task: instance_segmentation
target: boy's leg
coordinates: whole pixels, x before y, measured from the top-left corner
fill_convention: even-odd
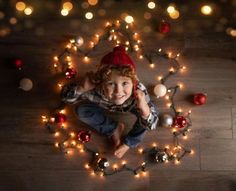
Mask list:
[[[146,129],[140,125],[139,121],[137,119],[132,129],[129,132],[126,137],[124,141],[124,143],[130,147],[130,148],[134,148],[135,147],[142,141],[147,130],[148,129]]]
[[[79,119],[83,122],[87,124],[98,132],[102,134],[107,136],[111,136],[114,132],[118,125],[118,122],[117,122],[106,116],[104,109],[100,107],[96,104],[95,103],[85,102],[87,103],[82,103],[77,106],[75,110],[76,113]]]
[[[129,148],[133,148],[137,146],[142,140],[144,137],[145,133],[147,130],[145,128],[141,127],[138,121],[139,120],[137,120],[134,125],[130,132],[127,135],[124,141],[124,145],[123,143],[115,152],[115,155],[119,158],[120,158],[127,152]]]

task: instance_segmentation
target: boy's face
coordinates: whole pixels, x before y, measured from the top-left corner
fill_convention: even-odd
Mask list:
[[[113,71],[111,74],[111,79],[106,82],[104,82],[104,87],[103,85],[105,95],[111,102],[117,105],[121,105],[122,104],[132,95],[133,85],[132,79],[129,77],[119,75],[117,72]]]

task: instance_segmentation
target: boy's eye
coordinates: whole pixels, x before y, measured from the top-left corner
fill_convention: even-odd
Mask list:
[[[112,82],[107,82],[107,85],[110,86],[114,86],[114,83]]]
[[[122,85],[124,86],[129,84],[129,82],[123,82]]]

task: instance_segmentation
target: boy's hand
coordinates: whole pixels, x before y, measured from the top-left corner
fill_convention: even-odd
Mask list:
[[[86,74],[83,81],[82,82],[79,88],[79,91],[82,92],[86,92],[96,87],[95,86],[92,82],[91,79],[91,77],[92,73],[86,73]]]
[[[137,107],[140,109],[142,117],[145,119],[147,119],[150,113],[150,109],[145,99],[145,95],[143,91],[142,93],[142,91],[138,89],[136,92],[137,94]]]

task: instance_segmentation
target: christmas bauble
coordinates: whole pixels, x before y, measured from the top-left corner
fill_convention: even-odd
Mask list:
[[[79,130],[78,136],[78,140],[84,143],[89,142],[91,138],[91,136],[90,132],[85,130],[81,130],[80,132]]]
[[[157,151],[157,153],[155,155],[155,161],[158,163],[162,163],[168,160],[168,154],[166,152],[162,151]]]
[[[21,70],[21,69],[23,65],[23,61],[20,59],[15,59],[14,62],[15,67],[20,70]]]
[[[98,169],[103,170],[105,170],[108,166],[109,168],[109,163],[107,159],[105,158],[99,158],[97,162],[97,165]]]
[[[31,79],[27,78],[22,78],[24,79],[21,79],[19,84],[19,88],[23,89],[24,91],[28,91],[32,89],[33,85],[33,81],[32,83]]]
[[[61,113],[56,113],[55,116],[55,122],[58,123],[62,123],[66,122],[67,118],[65,114]]]
[[[78,38],[77,36],[75,40],[76,46],[78,46],[79,47],[83,45],[84,41],[82,37],[78,36]]]
[[[160,23],[159,30],[162,34],[166,34],[170,32],[171,27],[169,23],[165,21],[163,21]]]
[[[199,94],[195,94],[193,100],[194,104],[199,105],[204,105],[206,102],[206,95],[202,93],[197,93]]]
[[[178,128],[182,128],[186,126],[188,124],[187,119],[183,116],[177,116],[174,121],[174,126]]]
[[[77,71],[73,68],[67,68],[65,73],[66,77],[66,78],[70,79],[75,77],[77,73]]]
[[[162,97],[166,94],[167,90],[166,86],[162,84],[159,84],[155,86],[154,89],[154,93],[158,98],[161,97]]]
[[[169,127],[172,126],[173,122],[173,118],[170,114],[164,113],[166,114],[162,114],[160,119],[161,125],[161,126],[165,127]]]

